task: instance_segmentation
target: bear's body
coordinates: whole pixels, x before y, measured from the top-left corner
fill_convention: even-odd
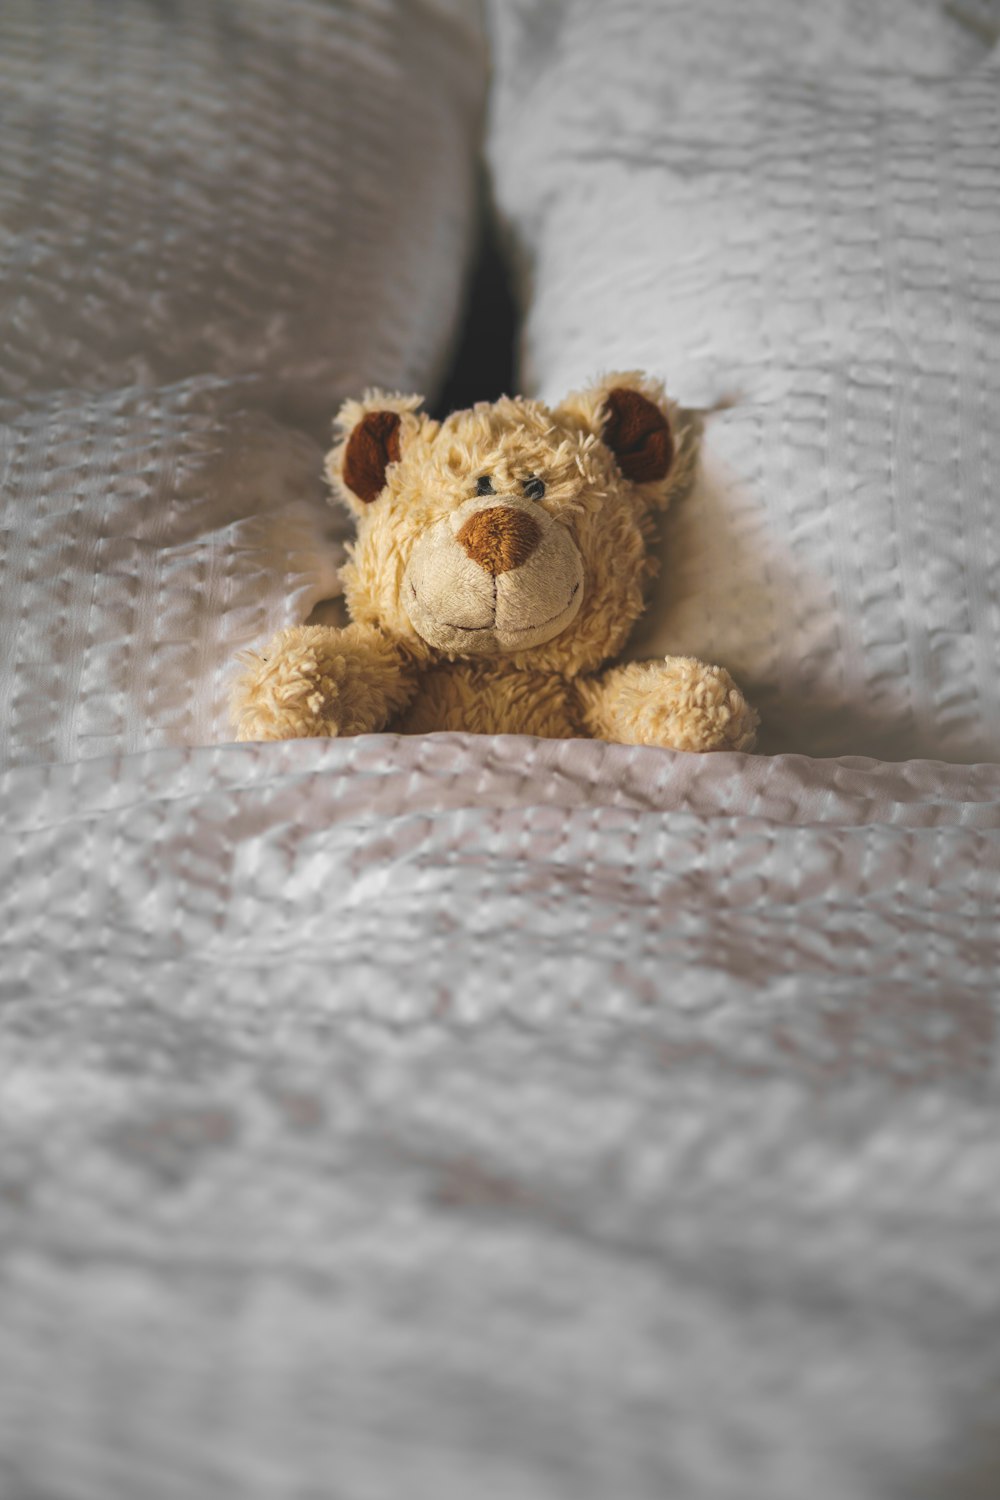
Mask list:
[[[446,730],[565,737],[585,735],[683,750],[751,749],[757,718],[724,670],[684,657],[609,667],[643,609],[645,587],[655,567],[649,550],[653,513],[664,506],[689,465],[689,445],[677,442],[675,409],[655,383],[635,374],[615,376],[552,411],[535,401],[507,398],[435,421],[418,412],[419,398],[370,393],[363,402],[347,402],[338,419],[344,435],[327,460],[331,482],[358,518],[358,536],[343,578],[352,624],[344,629],[309,625],[283,632],[260,654],[250,653],[233,701],[241,740],[356,734],[389,728],[412,734]]]
[[[515,675],[504,667],[477,662],[457,661],[438,665],[419,675],[413,699],[395,727],[405,733],[425,733],[441,730],[534,735],[555,738],[585,736],[587,732],[574,685],[554,674],[521,669]]]

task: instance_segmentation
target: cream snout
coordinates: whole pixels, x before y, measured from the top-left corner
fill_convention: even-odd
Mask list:
[[[526,649],[550,641],[574,620],[582,604],[584,580],[582,559],[570,532],[539,506],[515,494],[473,498],[430,527],[416,542],[405,570],[402,603],[416,632],[430,645],[451,655],[498,654]]]

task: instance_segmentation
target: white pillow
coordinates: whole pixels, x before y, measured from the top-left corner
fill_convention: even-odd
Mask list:
[[[707,411],[700,482],[665,525],[663,574],[649,620],[629,654],[692,653],[727,665],[763,713],[762,749],[901,757],[1000,760],[1000,57],[1000,7],[845,1],[806,7],[793,0],[573,0],[493,0],[495,65],[489,148],[497,195],[515,253],[527,315],[523,341],[524,385],[548,400],[610,368],[649,368],[685,406]]]
[[[176,6],[53,3],[0,8],[0,91],[5,103],[0,166],[0,328],[0,765],[231,738],[225,702],[235,652],[296,619],[336,588],[339,515],[327,505],[321,467],[331,419],[343,398],[369,384],[433,391],[449,355],[474,228],[477,152],[487,66],[475,0],[355,0],[333,8],[323,0],[256,0]]]

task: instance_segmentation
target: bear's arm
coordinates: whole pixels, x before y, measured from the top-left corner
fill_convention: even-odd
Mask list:
[[[352,624],[345,628],[301,626],[279,632],[262,652],[248,651],[242,657],[246,669],[234,686],[232,698],[233,719],[239,741],[279,740],[292,738],[350,736],[382,730],[411,697],[416,683],[412,668],[397,647],[372,626]]]
[[[686,751],[732,750],[746,751],[753,748],[758,718],[724,668],[706,665],[692,658],[670,657],[660,660],[615,666],[596,676],[576,681],[586,727],[594,737],[620,743],[646,745]]]

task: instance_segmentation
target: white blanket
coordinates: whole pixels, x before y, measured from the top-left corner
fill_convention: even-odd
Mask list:
[[[1000,1371],[1000,1173],[996,1081],[1000,769],[683,755],[578,742],[372,736],[352,741],[160,753],[7,773],[0,854],[2,956],[0,1494],[78,1500],[269,1500],[278,1495],[446,1497],[823,1500],[992,1495]]]

